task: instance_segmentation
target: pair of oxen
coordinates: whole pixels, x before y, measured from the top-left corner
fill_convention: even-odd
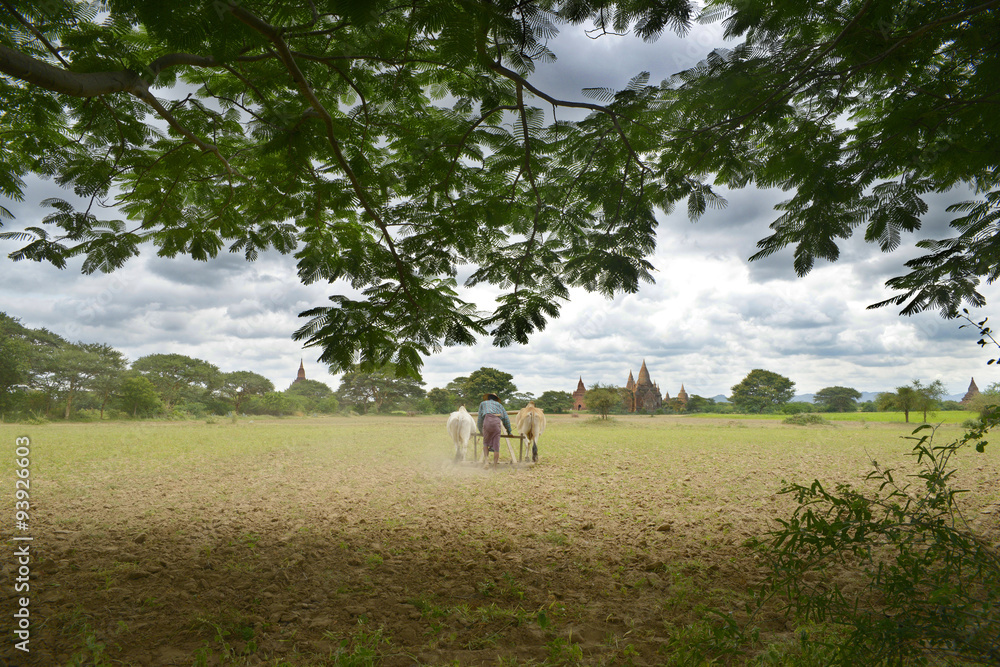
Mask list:
[[[462,405],[458,410],[450,414],[447,423],[447,430],[452,439],[455,446],[455,461],[459,462],[468,459],[468,443],[477,427],[476,419]],[[524,435],[526,442],[530,444],[531,457],[535,463],[538,459],[537,440],[545,429],[546,419],[542,410],[536,407],[532,401],[527,406],[518,411],[514,420],[514,425],[518,433]],[[513,462],[516,458],[508,441],[508,447]]]

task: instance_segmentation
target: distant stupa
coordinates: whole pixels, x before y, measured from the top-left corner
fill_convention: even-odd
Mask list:
[[[972,399],[981,394],[973,378],[972,379],[968,391],[960,402],[960,403],[964,405],[969,403]]]
[[[572,394],[574,405],[574,409],[578,411],[586,409],[586,389],[582,380],[582,376],[581,375],[576,391]]]
[[[300,367],[298,371],[296,379],[292,383],[293,385],[300,382],[306,380],[304,367],[303,360],[300,359]]]

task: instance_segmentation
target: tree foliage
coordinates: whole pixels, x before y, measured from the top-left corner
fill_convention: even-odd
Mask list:
[[[337,412],[340,404],[332,389],[323,382],[306,379],[294,382],[283,393],[292,399],[296,411],[306,413],[315,413],[332,414]]]
[[[945,393],[945,388],[943,384],[940,380],[935,380],[928,385],[924,385],[918,380],[913,380],[913,386],[919,397],[916,408],[923,412],[923,421],[927,423],[927,415],[928,411],[935,409],[940,405],[941,400]]]
[[[64,418],[68,419],[71,413],[74,399],[80,391],[89,388],[92,382],[101,375],[116,372],[109,366],[111,362],[124,368],[124,358],[113,362],[109,353],[117,351],[106,350],[102,355],[103,347],[81,343],[73,344],[65,343],[59,346],[47,349],[35,362],[35,382],[50,392],[57,393],[65,399]]]
[[[692,413],[701,413],[720,412],[720,407],[713,398],[706,398],[699,395],[691,395],[685,408],[686,411]]]
[[[320,400],[328,397],[332,395],[333,391],[329,386],[322,382],[315,380],[306,379],[293,382],[285,392],[287,394],[306,397],[311,399]]]
[[[177,354],[150,354],[133,362],[132,370],[148,378],[159,393],[168,411],[190,390],[209,390],[215,388],[220,378],[219,368],[209,362]]]
[[[117,401],[122,410],[133,417],[144,417],[152,415],[162,408],[162,403],[154,385],[147,377],[140,375],[134,375],[124,379],[117,395]]]
[[[100,398],[100,418],[104,419],[104,412],[108,403],[120,388],[125,378],[128,362],[124,354],[107,344],[83,344],[84,348],[91,352],[96,358],[97,366],[96,371],[91,378],[87,388],[91,389]]]
[[[249,371],[234,371],[236,372],[225,373],[220,376],[220,384],[218,392],[232,402],[234,411],[239,414],[241,406],[248,397],[255,396],[261,396],[274,391],[274,385],[270,380],[256,373]]]
[[[24,244],[10,256],[64,266],[71,257],[83,257],[83,272],[114,271],[151,243],[160,256],[209,260],[224,251],[239,252],[251,261],[267,248],[296,255],[301,281],[336,283],[330,305],[310,309],[296,339],[322,347],[321,359],[336,370],[372,370],[393,363],[402,375],[415,375],[423,355],[488,333],[496,345],[523,343],[557,314],[572,284],[609,295],[634,291],[652,276],[646,256],[654,249],[655,211],[689,195],[704,198],[705,189],[694,180],[658,174],[657,89],[640,73],[621,91],[592,91],[599,101],[560,101],[530,82],[536,64],[553,58],[545,43],[564,25],[598,21],[606,31],[637,30],[651,39],[668,27],[683,32],[694,17],[693,3],[632,0],[610,3],[418,0],[414,3],[203,0],[190,5],[166,5],[137,0],[116,0],[101,6],[67,0],[11,0],[0,15],[0,86],[5,136],[0,191],[20,199],[25,174],[52,176],[81,200],[49,199],[45,224],[4,235]],[[459,296],[455,275],[462,263],[475,266],[467,285],[492,284],[501,291],[494,311],[482,312]],[[578,109],[591,114],[581,121],[547,120],[545,109]]]
[[[761,369],[754,369],[739,383],[731,388],[732,394],[730,399],[738,412],[755,413],[772,412],[791,399],[794,395],[794,389],[795,383],[788,378],[776,373]]]
[[[494,393],[499,397],[502,403],[507,404],[513,399],[518,390],[513,381],[513,375],[490,367],[481,367],[469,375],[462,384],[462,394],[466,401],[467,406],[477,406],[485,394]]]
[[[459,397],[453,392],[443,388],[434,388],[427,392],[427,398],[431,403],[435,412],[439,414],[447,414],[457,409],[459,402]]]
[[[919,380],[913,380],[911,384],[898,387],[894,392],[883,392],[878,395],[875,402],[878,410],[898,410],[904,412],[904,420],[909,423],[909,412],[914,411],[923,411],[923,421],[927,422],[927,412],[937,406],[945,390],[943,383],[937,379],[929,385],[925,385]]]
[[[27,339],[28,335],[28,330],[20,324],[18,320],[9,316],[4,313],[0,313],[0,413],[9,408],[13,401],[14,393],[26,387],[29,381],[31,345]]]
[[[392,366],[371,372],[349,371],[343,375],[336,394],[340,402],[358,408],[361,413],[365,413],[372,408],[377,412],[381,412],[391,407],[394,402],[407,398],[423,398],[425,393],[420,382],[408,377],[396,375]]]
[[[712,185],[779,187],[791,192],[755,258],[792,246],[798,274],[839,257],[839,243],[859,230],[884,251],[896,249],[929,211],[927,195],[960,186],[973,191],[972,200],[954,203],[953,237],[917,243],[926,254],[909,261],[910,272],[888,282],[898,294],[878,305],[902,304],[904,314],[935,307],[952,316],[963,301],[982,306],[978,283],[1000,276],[999,116],[993,112],[1000,85],[1000,2],[924,2],[712,0],[700,20],[721,22],[738,47],[715,50],[696,66],[657,86],[640,72],[621,89],[586,88],[590,100],[560,100],[532,82],[536,65],[554,59],[546,42],[567,26],[595,25],[598,34],[629,32],[652,40],[668,28],[683,34],[697,15],[690,0],[522,0],[410,1],[203,0],[186,4],[120,0],[99,4],[69,0],[9,0],[0,12],[0,194],[23,199],[27,175],[51,177],[74,196],[43,201],[51,211],[42,224],[0,234],[20,242],[11,259],[46,261],[60,267],[79,256],[84,273],[115,270],[151,243],[160,256],[208,260],[227,250],[252,260],[267,249],[294,254],[302,282],[331,282],[330,304],[309,309],[295,338],[322,349],[321,359],[336,370],[374,370],[392,362],[402,374],[415,376],[426,354],[488,334],[497,346],[522,343],[558,314],[573,285],[611,296],[652,280],[647,257],[655,247],[656,214],[684,201],[692,219],[723,202]],[[459,293],[458,267],[474,267],[465,285],[493,284],[500,292],[493,311],[482,311]],[[558,118],[566,110],[587,112],[579,121]]]
[[[608,419],[610,413],[621,410],[626,397],[626,391],[624,388],[611,385],[604,385],[600,383],[596,383],[587,390],[586,398],[588,411],[597,412],[604,421]]]
[[[862,393],[853,388],[838,386],[824,388],[816,392],[813,396],[813,403],[817,404],[820,410],[827,412],[853,412],[857,410],[857,400],[862,397]]]
[[[1000,273],[1000,202],[998,156],[1000,152],[1000,118],[993,109],[1000,86],[1000,56],[994,36],[1000,32],[1000,3],[947,0],[932,3],[819,0],[809,3],[717,0],[707,3],[706,20],[722,21],[726,36],[743,42],[733,49],[714,51],[696,67],[675,76],[666,111],[677,128],[668,140],[670,163],[681,171],[696,165],[720,185],[780,187],[792,195],[776,207],[780,213],[752,260],[793,246],[795,271],[802,276],[820,260],[837,261],[840,242],[862,229],[865,240],[888,252],[902,245],[905,234],[918,230],[929,208],[926,196],[962,186],[974,199],[953,203],[952,237],[916,243],[927,253],[908,262],[909,273],[887,282],[898,294],[875,306],[902,305],[905,315],[934,307],[953,317],[963,300],[978,306],[985,302],[976,289],[980,279],[995,280]]]
[[[573,398],[571,393],[563,391],[549,390],[542,393],[539,397],[535,399],[535,405],[547,413],[554,413],[558,414],[571,411],[573,408]]]
[[[897,410],[903,412],[905,422],[909,423],[909,413],[917,408],[919,397],[916,391],[911,386],[900,386],[893,392],[883,392],[877,395],[875,403],[879,411]]]

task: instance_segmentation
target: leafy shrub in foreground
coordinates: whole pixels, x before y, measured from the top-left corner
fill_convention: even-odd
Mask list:
[[[792,517],[771,533],[771,541],[763,550],[772,569],[760,592],[763,600],[780,600],[784,612],[844,632],[846,638],[831,645],[819,635],[803,638],[804,643],[814,642],[831,651],[833,664],[849,665],[902,664],[954,659],[963,664],[1000,665],[1000,555],[983,534],[977,534],[964,519],[955,500],[960,492],[949,486],[955,469],[948,469],[952,455],[972,443],[982,453],[985,433],[1000,421],[1000,411],[993,411],[961,439],[946,445],[934,445],[935,428],[925,425],[913,431],[913,453],[921,467],[912,484],[895,480],[892,470],[874,462],[867,479],[878,483],[877,494],[839,484],[832,493],[815,480],[810,486],[790,485],[781,491],[794,496],[799,504]],[[849,591],[829,575],[848,571],[859,575],[862,585]]]

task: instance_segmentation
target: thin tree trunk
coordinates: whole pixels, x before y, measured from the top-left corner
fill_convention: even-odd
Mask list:
[[[72,402],[74,390],[73,386],[71,383],[69,390],[65,412],[64,419],[68,420],[70,416]]]

